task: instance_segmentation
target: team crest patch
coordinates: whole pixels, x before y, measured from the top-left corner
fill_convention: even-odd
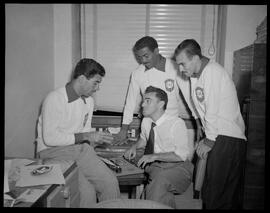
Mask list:
[[[174,87],[174,80],[172,79],[168,79],[166,80],[165,81],[165,87],[166,91],[170,92],[173,91]]]
[[[198,86],[195,90],[196,95],[197,99],[201,102],[204,101],[204,95],[203,88],[199,87]]]
[[[83,127],[85,126],[88,119],[89,114],[87,113],[84,118]]]

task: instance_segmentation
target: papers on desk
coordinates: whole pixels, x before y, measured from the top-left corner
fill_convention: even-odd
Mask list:
[[[4,207],[13,207],[16,203],[21,201],[20,197],[16,199],[12,197],[8,194],[12,189],[10,189],[9,184],[11,182],[15,182],[19,179],[20,175],[20,168],[23,166],[29,165],[30,164],[34,162],[34,161],[27,159],[23,159],[19,158],[17,159],[13,159],[5,160],[4,182]]]
[[[10,191],[9,186],[9,182],[15,181],[15,182],[19,179],[20,171],[20,167],[28,165],[34,162],[33,160],[26,159],[22,159],[18,158],[17,159],[13,159],[5,160],[5,165],[4,182],[4,193],[8,192]]]
[[[13,207],[15,203],[16,200],[10,196],[6,194],[4,194],[4,207]]]
[[[21,200],[20,201],[33,203],[39,198],[40,198],[43,193],[45,193],[46,190],[44,189],[28,189],[18,197],[17,200]]]
[[[32,171],[38,168],[43,165],[39,165],[27,166],[21,167],[20,172],[20,177],[18,181],[16,182],[16,186],[20,187],[33,186],[39,185],[54,184],[65,184],[65,180],[59,164],[46,164],[46,166],[51,166],[52,168],[50,172],[39,175],[32,175]]]

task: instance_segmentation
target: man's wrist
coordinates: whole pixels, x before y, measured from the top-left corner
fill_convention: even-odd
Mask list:
[[[126,132],[129,128],[129,125],[127,124],[122,124],[121,129],[122,130],[126,130]]]
[[[76,133],[74,134],[75,140],[75,144],[79,144],[83,141],[87,139],[84,138],[84,133]]]
[[[94,141],[90,141],[89,132],[84,132],[86,133],[78,133],[74,134],[75,138],[75,144],[78,144],[87,143],[92,146],[94,147],[96,145]]]

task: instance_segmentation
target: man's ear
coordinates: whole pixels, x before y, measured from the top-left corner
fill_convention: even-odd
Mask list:
[[[159,48],[155,48],[154,51],[154,52],[157,56],[159,53]]]
[[[82,84],[85,82],[86,78],[84,75],[79,75],[81,76],[77,76],[79,77],[77,78],[79,83]]]
[[[165,101],[161,101],[161,99],[158,104],[159,108],[162,109],[163,109],[164,105],[165,105]]]
[[[197,55],[193,55],[192,60],[193,60],[197,62],[199,60],[200,60],[199,56]]]

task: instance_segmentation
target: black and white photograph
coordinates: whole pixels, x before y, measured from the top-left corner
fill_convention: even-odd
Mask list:
[[[203,2],[189,3],[185,1],[177,3],[100,3],[96,2],[44,3],[6,3],[1,5],[4,10],[5,44],[3,48],[5,60],[4,87],[4,181],[3,208],[69,208],[101,210],[107,209],[111,211],[135,209],[188,210],[264,210],[266,202],[265,165],[266,127],[267,1],[260,1],[249,4]]]

